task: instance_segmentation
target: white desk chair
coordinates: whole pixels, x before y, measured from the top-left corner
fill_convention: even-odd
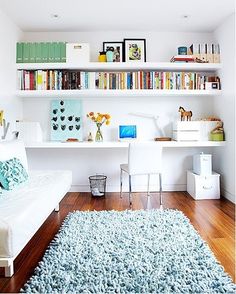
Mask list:
[[[160,209],[163,209],[162,202],[162,180],[161,176],[162,168],[162,147],[156,142],[133,142],[129,144],[128,159],[128,164],[120,164],[120,197],[122,198],[123,173],[126,172],[129,176],[129,198],[130,206],[132,206],[132,190],[131,177],[135,175],[148,175],[148,187],[147,192],[148,196],[150,195],[149,190],[150,179],[150,175],[155,174],[159,175],[160,197]]]

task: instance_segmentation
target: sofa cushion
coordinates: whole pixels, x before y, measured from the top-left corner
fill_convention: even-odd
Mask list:
[[[28,164],[26,154],[25,147],[23,142],[19,140],[13,140],[9,141],[0,141],[0,161],[3,161],[11,159],[15,157],[16,158],[18,158],[23,165],[27,172],[28,174]]]
[[[21,163],[19,159],[15,158],[4,161],[0,161],[0,182],[4,189],[8,190],[12,190],[20,184],[24,182],[28,179],[28,175],[24,167]]]

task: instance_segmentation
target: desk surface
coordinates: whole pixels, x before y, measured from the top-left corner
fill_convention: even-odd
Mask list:
[[[27,143],[25,144],[27,149],[32,149],[53,148],[59,148],[63,149],[70,148],[80,148],[91,149],[114,148],[128,148],[129,142],[106,141],[102,142],[52,142],[48,141],[46,142],[37,142]],[[175,147],[173,148],[180,147],[206,147],[225,146],[225,142],[207,141],[193,141],[189,142],[169,141],[159,141],[155,144],[159,144],[164,147]]]

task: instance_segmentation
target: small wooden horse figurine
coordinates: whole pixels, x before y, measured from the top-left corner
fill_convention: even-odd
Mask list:
[[[192,111],[185,111],[185,110],[184,108],[180,106],[178,112],[180,112],[181,116],[181,121],[186,121],[184,120],[191,121],[192,113]]]

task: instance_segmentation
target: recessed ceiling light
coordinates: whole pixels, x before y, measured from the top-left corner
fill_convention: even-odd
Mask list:
[[[183,15],[182,18],[187,19],[191,16],[188,15]]]
[[[51,17],[55,19],[59,18],[59,15],[57,14],[51,14]]]

